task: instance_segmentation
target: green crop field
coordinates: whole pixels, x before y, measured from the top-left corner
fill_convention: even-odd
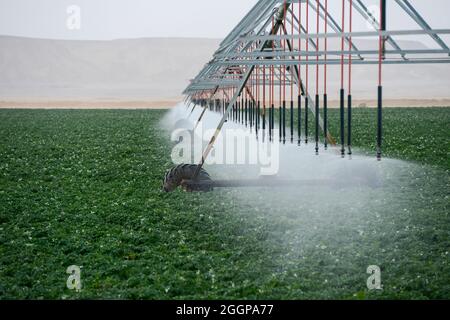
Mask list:
[[[386,188],[349,196],[346,208],[339,199],[345,193],[333,192],[304,200],[301,206],[287,205],[275,209],[264,200],[270,196],[289,204],[291,195],[278,194],[267,190],[252,191],[224,189],[208,193],[161,192],[161,185],[164,172],[172,166],[170,155],[172,147],[168,133],[160,129],[159,122],[166,110],[127,111],[91,110],[0,110],[0,299],[337,299],[450,299],[450,220],[449,216],[450,152],[449,134],[450,108],[385,109],[385,156],[403,160],[394,181]],[[363,152],[374,155],[375,109],[355,109],[354,114],[354,144]],[[71,265],[82,265],[82,290],[78,293],[66,288],[66,268]],[[373,264],[380,265],[383,290],[368,291],[366,267]],[[332,109],[330,123],[331,132],[337,137],[337,111]],[[328,196],[337,200],[321,203],[321,199]]]

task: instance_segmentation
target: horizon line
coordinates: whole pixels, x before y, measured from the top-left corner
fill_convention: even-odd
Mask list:
[[[48,37],[50,38],[40,37],[26,36],[18,35],[4,34],[0,34],[0,37],[19,38],[25,39],[40,40],[64,41],[85,41],[108,42],[112,41],[131,40],[155,39],[192,39],[213,40],[217,40],[221,41],[224,38],[201,37],[202,36],[197,37],[193,36],[191,37],[187,37],[179,36],[181,37],[169,36],[165,37],[163,36],[159,36],[137,37],[122,38],[100,39],[76,39],[58,38]]]

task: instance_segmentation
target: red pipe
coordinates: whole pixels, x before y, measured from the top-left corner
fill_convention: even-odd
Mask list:
[[[264,64],[263,69],[263,105],[265,111],[266,99],[266,67]]]
[[[308,55],[309,51],[309,38],[307,38],[306,41],[306,52],[307,50],[306,59],[307,62],[306,67],[306,93],[308,96],[309,92],[309,63],[308,65],[309,57]],[[309,0],[307,0],[306,3],[306,33],[309,37]]]
[[[328,40],[326,36],[324,41],[325,43],[324,51],[325,50],[324,58],[325,62],[324,67],[324,94],[327,94],[327,58]],[[325,34],[327,34],[328,26],[327,28],[328,18],[328,0],[325,0],[325,26],[324,30]]]
[[[341,42],[341,49],[342,53],[341,54],[341,89],[345,88],[344,87],[344,53],[343,55],[344,47],[344,35],[342,35]],[[342,0],[342,33],[346,32],[345,31],[345,0]]]
[[[287,100],[286,99],[286,65],[283,65],[283,101]],[[286,26],[287,6],[287,1],[285,0],[284,3],[284,15],[283,30],[286,30],[286,34],[287,32]],[[286,50],[286,41],[284,38],[282,42],[283,51],[285,52]]]
[[[349,95],[351,94],[352,78],[352,56],[351,52],[352,48],[352,38],[351,34],[352,30],[352,13],[353,9],[352,0],[349,0],[350,4],[349,15],[349,30],[350,34],[349,39],[349,67],[348,71],[349,73],[348,78],[349,82],[348,87]]]
[[[291,42],[291,46],[292,52],[294,49],[294,37],[293,39],[294,31],[294,11],[293,13],[294,8],[292,8],[291,11],[291,37],[292,35]],[[293,67],[291,66],[291,86],[291,100],[293,100],[293,73],[292,71]]]
[[[382,84],[382,60],[383,42],[383,37],[380,33],[379,40],[379,52],[378,79],[378,85],[381,86]],[[383,14],[383,1],[380,1],[380,25],[383,18],[382,16]],[[380,27],[380,32],[383,31]]]
[[[316,40],[316,94],[318,94],[319,88],[319,54],[318,56],[319,50],[319,40],[318,36],[319,32],[319,24],[320,0],[316,0],[317,7],[316,24],[316,31],[317,35]]]
[[[271,65],[271,99],[271,105],[274,104],[274,70],[274,65]],[[274,30],[274,18],[272,15],[272,30]],[[274,52],[274,41],[272,41],[272,52]]]
[[[299,58],[298,77],[298,88],[299,96],[301,93],[301,81],[300,83],[301,75],[301,67],[302,57],[301,53],[302,45],[302,41],[300,37],[299,37],[298,41],[299,51]],[[298,24],[299,26],[299,36],[301,33],[301,23],[302,13],[301,6],[301,2],[300,0],[298,4],[299,10]]]

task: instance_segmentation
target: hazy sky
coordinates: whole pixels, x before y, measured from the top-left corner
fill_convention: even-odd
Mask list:
[[[225,36],[255,4],[257,0],[173,0],[169,1],[159,0],[0,0],[0,34],[50,38],[77,39],[104,39],[146,37],[198,37],[221,38]],[[81,10],[81,30],[69,30],[66,26],[68,15],[66,11],[70,5],[78,5]]]
[[[44,38],[69,39],[105,39],[151,37],[197,37],[224,38],[258,0],[173,0],[169,1],[157,0],[0,0],[0,34]],[[450,23],[448,17],[450,10],[450,0],[410,0],[435,28],[450,28]],[[397,16],[394,0],[387,0],[391,7],[389,23],[391,29],[401,28],[412,25],[407,16]],[[81,25],[79,30],[68,30],[67,25],[68,16],[67,8],[73,4],[80,8]],[[329,0],[330,7],[340,6],[341,0]],[[364,0],[367,5],[380,2],[376,0]],[[417,25],[412,28],[417,29]]]

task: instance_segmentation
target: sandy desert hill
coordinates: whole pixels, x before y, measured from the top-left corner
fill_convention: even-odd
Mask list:
[[[181,98],[181,93],[188,83],[209,60],[220,43],[219,39],[179,38],[149,38],[106,41],[75,41],[36,39],[4,36],[0,36],[0,101],[74,101],[78,100],[91,101],[175,101]],[[385,87],[386,99],[450,99],[450,65],[387,66],[384,71]],[[376,90],[376,66],[359,66],[354,68],[354,99],[374,99]],[[338,93],[339,76],[330,66],[329,91]],[[358,45],[362,49],[370,48],[374,43],[362,40]],[[416,43],[405,41],[401,42],[403,48],[416,47]]]
[[[209,39],[160,39],[156,38],[106,41],[69,41],[34,39],[11,37],[0,37],[0,98],[29,98],[70,99],[86,98],[105,99],[168,99],[179,98],[183,89],[209,59],[219,44],[219,40]]]

